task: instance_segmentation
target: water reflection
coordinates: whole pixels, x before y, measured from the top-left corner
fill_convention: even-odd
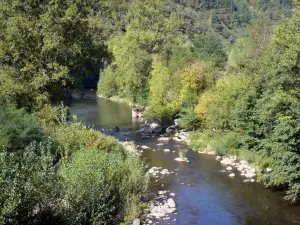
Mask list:
[[[112,128],[117,126],[123,129],[135,127],[139,127],[138,126],[137,120],[131,116],[131,108],[129,105],[120,103],[113,102],[109,102],[104,99],[98,98],[97,99],[95,95],[95,99],[87,99],[78,100],[73,103],[71,108],[70,113],[75,115],[87,125],[93,126],[97,128],[106,128],[104,129]]]

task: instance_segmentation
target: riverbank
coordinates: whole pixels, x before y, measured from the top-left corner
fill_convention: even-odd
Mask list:
[[[193,224],[218,225],[239,225],[243,224],[254,225],[263,225],[267,224],[278,225],[294,225],[296,220],[300,222],[299,207],[290,205],[289,202],[283,200],[283,193],[267,190],[259,183],[255,182],[250,184],[243,182],[246,179],[237,172],[235,178],[228,177],[228,174],[222,171],[226,169],[221,163],[215,160],[216,156],[212,156],[205,154],[200,154],[195,151],[186,151],[186,157],[190,162],[180,162],[175,160],[179,155],[180,149],[189,149],[183,141],[176,141],[171,138],[161,137],[156,136],[142,137],[138,131],[141,129],[131,117],[131,108],[126,104],[120,104],[102,99],[87,99],[74,102],[71,106],[71,114],[76,114],[80,120],[84,121],[88,125],[98,128],[112,128],[119,124],[120,132],[109,132],[109,135],[113,136],[122,141],[129,140],[140,146],[138,149],[140,156],[147,168],[145,172],[149,171],[154,172],[150,169],[154,167],[160,168],[157,174],[160,177],[151,177],[149,184],[152,195],[151,198],[143,199],[144,202],[156,201],[160,194],[164,193],[164,200],[171,198],[176,202],[176,211],[159,219],[151,218],[140,218],[141,224],[145,224],[147,219],[147,224],[155,224],[159,225],[172,224],[178,224],[182,225]],[[160,202],[154,202],[154,206],[161,206],[165,204],[163,200]],[[141,146],[147,146],[147,149],[142,149]],[[159,208],[155,207],[153,213]],[[169,217],[168,221],[162,219]]]
[[[139,104],[135,103],[130,99],[129,98],[125,98],[117,96],[113,96],[108,98],[108,97],[103,96],[99,94],[97,94],[97,97],[107,100],[116,102],[121,103],[125,103],[132,107],[138,108],[139,109],[143,109],[147,107],[144,105]]]

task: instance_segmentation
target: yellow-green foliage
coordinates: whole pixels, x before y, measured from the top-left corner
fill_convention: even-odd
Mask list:
[[[209,90],[199,97],[199,102],[195,109],[196,113],[201,117],[205,119],[207,125],[211,127],[228,128],[233,114],[233,108],[238,98],[253,88],[251,78],[242,74],[235,75],[230,75],[222,79],[218,80],[215,86],[210,90]]]
[[[93,129],[94,128],[89,128],[84,125],[80,123],[71,123],[65,126],[59,126],[55,133],[55,139],[62,145],[66,148],[69,154],[71,154],[77,151],[82,150],[96,149],[104,151],[122,151],[123,149],[121,145],[115,138],[105,135],[100,132]]]
[[[178,110],[179,106],[178,102],[181,83],[180,82],[180,78],[177,73],[171,73],[169,69],[165,64],[165,60],[159,56],[155,56],[153,60],[153,66],[152,64],[153,69],[151,74],[150,85],[150,94],[149,101],[150,113],[155,116],[159,117],[164,114],[171,115],[175,113]]]
[[[195,62],[187,65],[181,72],[181,81],[180,100],[180,104],[186,106],[194,106],[197,100],[197,96],[205,90],[213,85],[214,79],[214,74],[213,74],[208,70],[208,66],[207,65],[203,66],[203,65],[204,64],[197,61]]]

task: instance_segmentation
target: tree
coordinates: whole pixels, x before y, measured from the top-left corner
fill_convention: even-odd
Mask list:
[[[27,106],[30,108],[40,108],[43,104],[48,102],[63,94],[71,86],[81,80],[87,68],[84,68],[87,61],[97,64],[103,55],[101,48],[101,43],[94,43],[92,37],[92,31],[89,27],[88,16],[93,5],[94,1],[42,1],[40,2],[32,0],[24,2],[14,0],[10,1],[3,0],[1,4],[0,14],[1,18],[0,31],[1,35],[0,50],[0,61],[3,66],[2,71],[5,75],[5,85],[1,85],[0,93],[5,93],[16,97],[19,106]],[[99,58],[95,59],[94,50],[98,49],[97,55]],[[13,84],[11,90],[9,84]],[[17,93],[13,92],[17,89]],[[25,101],[22,99],[26,97]]]

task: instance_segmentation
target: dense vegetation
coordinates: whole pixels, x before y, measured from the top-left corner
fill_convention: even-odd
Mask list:
[[[287,190],[287,199],[298,200],[300,193],[300,147],[299,106],[300,2],[295,0],[293,7],[291,0],[106,0],[54,0],[38,1],[0,0],[0,204],[0,224],[115,224],[132,220],[140,213],[140,201],[147,187],[147,178],[143,173],[143,166],[137,157],[129,154],[116,140],[67,117],[67,108],[58,104],[62,99],[99,76],[98,94],[103,96],[125,98],[136,103],[148,105],[147,116],[163,123],[168,122],[177,117],[181,117],[181,127],[194,131],[192,144],[195,149],[211,147],[221,154],[236,154],[253,162],[263,171],[269,166],[273,172],[262,174],[260,179],[268,186]]]
[[[142,199],[147,188],[148,179],[144,172],[143,165],[138,157],[128,153],[118,141],[84,125],[67,116],[67,108],[58,104],[72,92],[79,89],[86,80],[98,73],[105,60],[110,58],[104,41],[109,31],[104,20],[111,12],[111,1],[62,1],[58,0],[38,1],[0,0],[0,224],[118,224],[131,221],[140,214]]]
[[[138,158],[126,152],[121,144],[113,138],[108,137],[75,121],[71,123],[66,123],[64,114],[53,114],[61,116],[56,125],[47,123],[47,127],[39,126],[37,117],[6,103],[2,103],[0,110],[0,148],[0,179],[1,183],[0,188],[0,224],[114,224],[131,220],[140,214],[141,199],[147,188],[147,179],[144,175],[143,166]],[[60,109],[50,107],[59,111],[65,111]]]
[[[194,131],[192,138],[192,146],[196,149],[209,147],[222,154],[236,154],[253,162],[261,171],[260,179],[269,187],[287,190],[286,198],[295,201],[300,198],[300,187],[299,122],[300,118],[299,91],[300,15],[299,0],[292,1],[269,1],[265,0],[253,1],[234,0],[196,1],[162,1],[158,0],[138,1],[133,0],[122,6],[123,18],[121,28],[112,33],[107,43],[112,56],[109,64],[101,74],[98,89],[99,94],[106,97],[118,96],[148,106],[147,117],[165,123],[177,117],[181,117],[181,127]],[[268,173],[265,172],[268,167],[273,171]]]

